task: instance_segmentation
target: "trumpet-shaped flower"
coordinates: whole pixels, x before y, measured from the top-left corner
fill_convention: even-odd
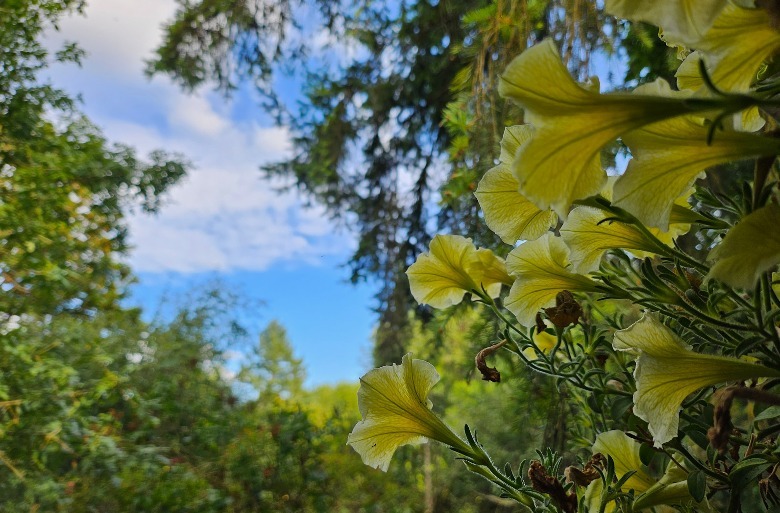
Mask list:
[[[690,45],[700,40],[713,23],[716,17],[726,4],[727,0],[672,0],[656,1],[634,0],[607,0],[606,5],[607,12],[617,17],[637,21],[642,21],[650,23],[661,28],[665,39],[673,43],[679,43]]]
[[[763,273],[770,270],[780,263],[780,233],[777,228],[780,223],[780,205],[770,204],[747,216],[727,233],[722,242],[711,251],[709,259],[714,261],[707,278],[714,278],[734,287],[751,289]]]
[[[728,3],[715,20],[710,29],[693,45],[699,51],[691,53],[680,67],[678,74],[678,87],[686,89],[699,89],[705,85],[698,69],[698,61],[703,59],[711,79],[718,89],[730,92],[745,92],[749,90],[761,65],[780,48],[780,33],[771,26],[770,14],[766,9],[742,7],[734,3]]]
[[[597,194],[607,178],[600,164],[600,149],[620,135],[650,123],[689,112],[693,109],[711,110],[713,106],[702,103],[685,103],[680,99],[652,95],[614,94],[602,95],[575,82],[562,62],[553,41],[548,39],[524,52],[512,61],[501,78],[499,90],[502,95],[518,102],[525,110],[527,119],[536,128],[533,136],[518,149],[513,166],[513,171],[520,185],[520,192],[542,209],[551,207],[564,218],[574,200]]]
[[[616,350],[628,351],[637,356],[635,372],[636,390],[633,397],[634,413],[647,422],[656,446],[660,447],[677,435],[681,405],[687,396],[705,387],[720,383],[762,377],[780,376],[780,371],[734,358],[695,353],[671,330],[652,317],[646,315],[630,327],[616,332],[614,336],[613,345]]]
[[[544,354],[549,354],[556,345],[558,341],[558,337],[545,331],[541,331],[533,334],[533,345],[536,347],[528,347],[523,350],[523,354],[528,360],[532,361],[538,359],[538,355],[537,350],[542,352]]]
[[[766,9],[742,7],[730,2],[720,13],[709,30],[693,45],[697,50],[686,57],[676,73],[679,88],[695,90],[702,94],[712,94],[704,83],[699,67],[699,61],[703,61],[714,84],[722,91],[742,93],[749,91],[763,63],[780,49],[780,34],[770,23],[770,14]],[[765,124],[757,108],[752,107],[741,114],[736,120],[735,126],[739,129],[749,131],[756,131]]]
[[[519,183],[512,172],[511,165],[518,148],[532,137],[533,130],[530,125],[517,125],[505,129],[501,144],[500,163],[488,171],[481,180],[475,194],[485,216],[485,222],[492,231],[501,237],[504,242],[512,245],[519,240],[534,240],[554,226],[558,218],[550,209],[541,210],[519,192]]]
[[[693,117],[685,116],[657,122],[624,135],[623,140],[631,150],[633,156],[626,171],[614,185],[613,204],[630,212],[647,226],[655,227],[667,231],[673,205],[682,194],[689,190],[696,179],[709,167],[731,161],[780,153],[780,142],[775,139],[734,131],[718,131],[711,143],[707,143],[708,126]]]
[[[601,209],[589,207],[577,207],[572,211],[560,230],[561,236],[571,252],[570,258],[576,272],[583,274],[590,273],[598,268],[601,258],[606,251],[612,249],[625,249],[645,252],[656,253],[658,249],[649,238],[632,225],[615,221],[602,222],[610,215]]]
[[[436,440],[467,454],[472,452],[468,444],[462,440],[430,409],[432,405],[427,397],[430,390],[439,380],[439,376],[432,364],[412,357],[410,353],[403,357],[401,366],[384,366],[370,371],[361,378],[361,386],[358,392],[358,403],[362,418],[348,436],[348,442],[361,456],[364,464],[387,471],[392,456],[397,448],[404,445],[421,443],[428,439]]]
[[[460,303],[465,293],[473,293],[482,294],[483,287],[490,297],[498,297],[502,284],[510,285],[512,281],[507,273],[504,261],[487,249],[478,249],[472,244],[470,239],[454,235],[436,235],[430,244],[430,252],[421,254],[416,261],[407,271],[412,294],[419,303],[428,304],[435,308],[444,308]]]
[[[613,430],[598,435],[592,449],[593,453],[599,453],[605,456],[610,456],[614,462],[616,475],[619,479],[629,472],[635,472],[626,480],[621,489],[625,492],[633,489],[635,496],[633,510],[637,511],[664,504],[682,504],[693,501],[688,489],[686,472],[675,464],[671,463],[659,481],[655,479],[649,474],[649,470],[640,460],[640,444],[621,431]],[[591,511],[599,511],[599,499],[603,485],[601,480],[597,480],[590,484],[586,494],[586,503]]]
[[[571,272],[568,249],[562,240],[551,233],[547,233],[535,241],[526,242],[513,250],[507,257],[507,270],[515,276],[515,281],[504,303],[506,307],[515,315],[521,324],[528,326],[532,324],[539,309],[554,306],[556,294],[564,290],[591,292],[596,290],[596,283],[588,278]]]

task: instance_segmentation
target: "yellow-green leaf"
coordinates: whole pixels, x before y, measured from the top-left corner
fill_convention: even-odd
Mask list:
[[[716,279],[734,287],[751,290],[763,273],[771,270],[780,263],[780,206],[772,203],[746,216],[746,217],[729,231],[721,243],[712,250],[708,258],[715,262],[707,277]]]

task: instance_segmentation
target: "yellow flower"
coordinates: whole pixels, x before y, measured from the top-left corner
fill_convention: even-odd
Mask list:
[[[527,120],[536,128],[533,136],[518,149],[513,166],[513,171],[520,185],[520,192],[542,209],[551,207],[564,218],[572,202],[598,193],[607,178],[600,164],[600,149],[623,134],[647,124],[689,112],[693,109],[710,110],[714,107],[701,102],[686,104],[684,100],[654,95],[616,94],[604,95],[575,83],[562,62],[553,41],[548,39],[524,52],[512,61],[502,76],[499,88],[501,94],[518,102],[525,110]]]
[[[455,235],[436,235],[430,244],[430,252],[421,254],[413,265],[407,270],[411,291],[415,299],[422,304],[428,304],[435,308],[445,308],[460,303],[465,293],[475,293],[481,296],[483,287],[490,297],[498,297],[502,284],[510,285],[512,281],[507,273],[504,261],[487,249],[478,249],[472,244],[470,239]]]
[[[512,172],[511,165],[518,148],[531,137],[533,130],[530,125],[517,125],[505,129],[501,144],[500,163],[488,171],[481,180],[475,194],[485,216],[485,221],[489,228],[508,244],[513,244],[520,240],[535,240],[557,223],[557,217],[550,209],[541,210],[519,192],[519,183]]]
[[[615,472],[618,479],[630,472],[634,472],[626,481],[620,490],[627,492],[633,489],[635,498],[632,508],[637,511],[664,504],[684,504],[693,501],[688,489],[686,471],[671,463],[659,481],[655,479],[649,474],[649,470],[640,460],[640,444],[621,431],[613,430],[598,435],[592,448],[593,454],[598,453],[612,458],[615,466]],[[600,479],[591,483],[586,491],[585,500],[589,511],[599,511],[601,491],[604,485]],[[606,510],[614,510],[614,504],[610,504]]]
[[[577,207],[572,211],[560,230],[561,236],[571,252],[570,258],[576,272],[583,274],[590,273],[598,268],[601,258],[606,251],[612,249],[626,249],[644,252],[657,253],[658,249],[641,231],[631,225],[616,221],[601,222],[611,215],[600,209],[589,207]]]
[[[554,348],[558,341],[557,336],[551,334],[545,331],[542,331],[537,333],[535,332],[533,336],[533,342],[536,349],[533,347],[528,347],[523,350],[523,354],[527,359],[532,361],[538,359],[537,349],[545,354],[549,354],[552,349]]]
[[[629,352],[637,356],[634,375],[637,389],[633,397],[634,413],[647,423],[657,447],[677,436],[681,406],[686,397],[702,388],[720,383],[763,377],[780,376],[779,371],[733,358],[695,353],[671,330],[652,317],[646,315],[628,328],[615,333],[613,343],[615,349]]]
[[[427,397],[430,390],[439,380],[439,376],[432,364],[412,357],[410,353],[403,357],[401,366],[384,366],[370,371],[361,378],[361,386],[358,392],[358,403],[362,418],[348,436],[348,442],[361,456],[364,463],[372,467],[387,471],[392,456],[398,447],[409,444],[419,444],[428,439],[436,440],[454,448],[465,454],[473,452],[467,443],[461,439],[437,416],[430,409],[432,405]]]
[[[751,290],[762,274],[772,269],[780,263],[780,232],[778,228],[780,221],[780,205],[770,204],[747,216],[727,233],[722,242],[712,250],[708,258],[715,261],[708,275],[708,279],[714,278],[731,286]]]
[[[747,92],[755,78],[760,67],[780,46],[780,33],[771,26],[770,15],[766,9],[742,7],[730,2],[720,13],[709,30],[692,46],[698,50],[686,58],[687,63],[681,65],[678,77],[678,87],[688,89],[698,89],[704,85],[700,72],[694,73],[694,67],[698,71],[698,61],[703,59],[713,82],[719,89],[731,92]]]
[[[726,4],[726,0],[656,0],[652,1],[642,0],[607,0],[605,9],[608,13],[617,17],[631,20],[648,22],[662,29],[664,39],[674,43],[680,43],[690,45],[701,39],[713,23],[716,17]]]
[[[569,251],[564,242],[551,233],[547,233],[538,239],[521,244],[507,256],[507,270],[515,276],[515,281],[504,303],[506,307],[515,315],[521,324],[528,326],[532,324],[539,309],[554,306],[556,295],[563,290],[588,292],[595,291],[596,283],[586,277],[570,272]]]
[[[691,45],[698,50],[689,55],[680,66],[676,74],[679,89],[699,90],[699,94],[712,94],[704,84],[699,67],[699,61],[703,59],[713,84],[722,91],[741,93],[748,92],[762,64],[780,49],[780,33],[771,25],[769,12],[765,9],[742,7],[733,3],[728,3],[715,20],[710,29],[698,40]],[[765,124],[759,115],[757,108],[753,107],[742,114],[736,127],[753,132]]]
[[[690,189],[696,179],[709,167],[727,162],[766,155],[772,155],[780,152],[780,142],[775,139],[730,130],[717,132],[711,143],[707,144],[707,134],[709,127],[699,120],[690,116],[685,116],[662,121],[625,134],[622,139],[630,149],[633,156],[626,171],[615,183],[613,204],[630,212],[647,226],[667,230],[673,205],[680,196]]]

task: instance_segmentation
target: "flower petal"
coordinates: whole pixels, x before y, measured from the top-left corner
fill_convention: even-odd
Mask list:
[[[770,15],[766,9],[742,7],[733,3],[728,3],[715,20],[712,26],[694,46],[698,51],[689,55],[685,60],[692,60],[698,69],[698,59],[704,59],[711,79],[717,88],[730,92],[747,92],[755,79],[760,66],[780,48],[780,33],[771,26]],[[685,75],[692,75],[692,65],[680,65]]]
[[[386,471],[395,450],[402,445],[422,443],[428,437],[464,451],[469,451],[469,446],[453,433],[430,409],[430,402],[427,398],[429,391],[439,380],[439,375],[431,364],[422,360],[413,359],[410,353],[403,357],[401,366],[385,366],[370,371],[361,378],[361,386],[358,392],[358,403],[363,420],[358,423],[348,437],[348,442],[361,456],[366,465]]]
[[[640,458],[640,444],[619,430],[611,430],[598,435],[592,447],[592,452],[612,457],[615,467],[615,473],[619,480],[628,472],[635,472],[628,479],[623,487],[623,491],[633,490],[638,493],[644,492],[653,486],[656,481],[648,473]]]
[[[499,295],[502,283],[511,284],[511,278],[507,275],[504,262],[486,249],[477,250],[469,239],[455,235],[436,235],[430,244],[430,252],[421,254],[416,261],[407,271],[412,294],[419,303],[428,304],[435,308],[446,308],[461,302],[466,291],[480,293],[483,287],[492,298]]]
[[[598,269],[601,258],[606,251],[612,249],[626,249],[652,252],[656,249],[638,229],[631,225],[619,222],[601,222],[610,215],[598,208],[586,207],[577,207],[572,211],[560,230],[561,236],[571,252],[570,259],[576,271],[581,274],[586,274]]]
[[[617,17],[631,20],[647,22],[662,28],[665,40],[677,43],[690,44],[698,41],[712,24],[720,10],[727,4],[726,0],[670,0],[658,1],[636,0],[607,0],[606,5],[607,12]]]
[[[761,377],[780,376],[779,371],[733,358],[695,353],[671,330],[650,316],[646,315],[630,327],[616,332],[613,341],[613,347],[617,350],[627,351],[638,355],[634,375],[637,388],[633,398],[635,414],[647,423],[657,447],[677,436],[679,423],[679,413],[682,403],[688,395],[702,388],[720,383]]]
[[[671,212],[674,203],[682,194],[689,190],[697,178],[708,168],[722,163],[765,155],[771,155],[780,152],[780,142],[775,139],[732,131],[718,131],[710,144],[706,143],[709,127],[689,116],[660,121],[624,135],[623,140],[630,148],[633,156],[626,171],[615,183],[613,204],[630,212],[646,225],[664,230],[668,229]]]
[[[747,216],[727,233],[723,241],[709,254],[709,259],[715,261],[708,275],[708,279],[714,278],[733,287],[748,289],[752,289],[762,274],[770,270],[780,263],[780,232],[777,227],[780,223],[780,205],[770,204]]]
[[[548,209],[541,210],[519,192],[519,183],[513,174],[510,165],[518,148],[531,137],[532,129],[529,125],[520,125],[506,128],[501,144],[501,163],[490,170],[483,177],[475,193],[485,216],[485,222],[492,231],[501,237],[504,242],[512,245],[519,240],[534,240],[550,229],[557,221],[556,215]]]
[[[621,94],[602,95],[580,86],[572,79],[560,58],[553,41],[548,39],[524,52],[512,61],[501,78],[499,90],[502,95],[515,100],[525,109],[527,119],[535,126],[535,133],[529,141],[520,146],[513,164],[513,171],[520,185],[520,192],[542,209],[552,208],[563,218],[574,200],[598,194],[607,178],[600,164],[600,149],[622,134],[650,123],[679,115],[693,108],[706,108],[683,103],[683,100],[653,95]]]
[[[555,296],[563,290],[576,291],[594,291],[596,284],[590,279],[570,271],[569,251],[564,242],[551,233],[547,233],[538,239],[521,244],[507,256],[507,270],[517,278],[503,304],[517,317],[521,324],[528,326],[532,324],[539,309],[555,305]]]

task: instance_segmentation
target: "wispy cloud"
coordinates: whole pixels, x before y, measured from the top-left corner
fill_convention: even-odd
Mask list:
[[[158,148],[183,153],[195,166],[195,170],[170,193],[167,203],[157,217],[137,215],[129,219],[131,242],[135,246],[130,263],[137,271],[194,273],[203,271],[264,270],[278,263],[315,265],[325,256],[346,254],[355,243],[346,234],[334,234],[334,227],[320,208],[304,208],[300,197],[293,192],[280,193],[277,189],[282,183],[262,180],[258,166],[289,156],[291,150],[290,133],[284,128],[247,120],[252,116],[233,117],[223,97],[202,90],[190,95],[184,94],[167,79],[159,77],[149,82],[143,74],[143,62],[160,40],[162,22],[173,14],[176,5],[170,0],[92,0],[88,5],[85,18],[76,17],[62,22],[60,34],[51,35],[52,46],[64,40],[79,42],[89,55],[82,68],[53,68],[52,80],[85,97],[84,109],[101,127],[110,139],[129,144],[144,152]]]

